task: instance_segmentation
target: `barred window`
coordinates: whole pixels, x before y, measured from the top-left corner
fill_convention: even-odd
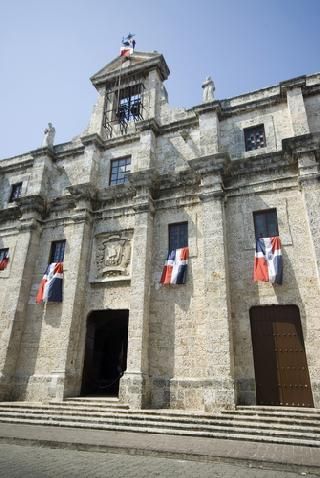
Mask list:
[[[64,240],[60,240],[62,241],[53,241],[51,245],[50,259],[49,263],[59,262],[63,262],[64,260],[65,245],[66,241]]]
[[[274,209],[270,209],[259,211],[253,213],[254,220],[255,234],[256,239],[261,238],[274,237],[279,235],[278,227],[277,212],[276,208],[272,208]]]
[[[3,260],[8,258],[9,250],[9,248],[3,248],[1,249],[0,250],[0,263]]]
[[[20,183],[13,184],[11,187],[11,190],[9,200],[9,202],[13,202],[14,201],[21,196],[22,184],[22,182],[18,182]]]
[[[169,250],[170,251],[182,248],[188,246],[188,223],[186,222],[182,222],[180,223],[169,224]]]
[[[244,129],[245,149],[246,151],[250,151],[265,147],[266,147],[266,142],[264,126],[265,125],[261,124],[256,126]]]
[[[143,119],[142,114],[142,101],[141,94],[142,96],[143,85],[139,83],[139,84],[130,85],[123,88],[119,91],[118,107],[116,115],[120,123],[123,122],[127,122],[132,120],[137,121]]]
[[[128,157],[127,158],[123,158],[111,161],[110,181],[109,184],[112,185],[119,184],[123,184],[128,182],[128,173],[130,172],[131,166],[131,159],[132,158]]]

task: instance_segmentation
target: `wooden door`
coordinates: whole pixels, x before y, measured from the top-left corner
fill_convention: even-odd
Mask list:
[[[292,305],[273,305],[271,306],[260,306],[252,307],[250,311],[251,330],[252,338],[255,371],[257,404],[261,405],[314,407],[307,362],[298,306]]]

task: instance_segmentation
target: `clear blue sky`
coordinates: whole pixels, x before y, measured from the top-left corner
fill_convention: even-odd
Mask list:
[[[96,98],[96,91],[89,81],[89,77],[118,55],[121,38],[130,31],[136,33],[137,51],[158,51],[163,53],[171,71],[167,86],[171,106],[188,107],[201,103],[201,84],[206,75],[211,75],[216,84],[216,98],[221,99],[264,87],[303,74],[319,72],[320,22],[320,0],[200,0],[21,0],[2,0],[0,8],[1,27],[0,33],[0,159],[36,149],[41,143],[43,130],[50,120],[56,128],[56,143],[66,142],[85,129]]]

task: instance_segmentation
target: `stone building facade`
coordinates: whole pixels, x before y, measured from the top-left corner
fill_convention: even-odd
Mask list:
[[[281,317],[292,312],[301,326],[301,349],[292,352],[305,355],[306,363],[302,366],[310,380],[293,378],[288,387],[309,387],[313,403],[299,399],[274,401],[265,404],[320,406],[319,302],[320,246],[320,74],[300,77],[229,99],[208,101],[187,110],[170,108],[164,82],[170,73],[162,54],[136,52],[128,59],[117,58],[90,79],[99,93],[87,130],[70,142],[40,149],[0,161],[0,251],[9,253],[8,265],[0,274],[0,400],[57,400],[82,394],[113,394],[133,408],[170,408],[211,411],[217,408],[257,403],[257,387],[262,379],[253,349],[253,319],[264,315]],[[255,249],[255,213],[272,211],[276,216],[282,247],[284,270],[283,285],[252,281]],[[184,225],[190,254],[187,281],[184,285],[162,286],[159,281],[169,247],[169,228]],[[54,245],[64,243],[64,295],[62,303],[35,304],[35,296]],[[263,349],[263,340],[256,350],[263,352],[266,376],[275,353]]]

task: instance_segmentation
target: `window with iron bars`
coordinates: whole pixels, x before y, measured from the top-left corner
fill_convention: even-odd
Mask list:
[[[117,105],[116,113],[116,117],[120,123],[127,123],[130,121],[137,121],[143,119],[142,112],[142,83],[133,85],[127,86],[119,90]]]
[[[22,182],[18,182],[20,183],[12,184],[11,189],[9,200],[9,202],[13,202],[14,201],[21,196],[22,184]]]
[[[169,251],[171,251],[182,248],[188,246],[188,222],[183,222],[179,223],[169,224]]]
[[[65,245],[66,241],[65,240],[61,240],[59,241],[53,241],[51,245],[51,247],[50,258],[49,263],[63,262],[64,260]]]
[[[279,235],[277,215],[277,211],[276,208],[272,208],[265,210],[257,211],[253,212],[255,235],[256,239],[263,238],[274,237]]]
[[[265,125],[261,124],[256,126],[244,129],[245,149],[246,151],[250,151],[265,147],[266,147],[266,142],[264,126]]]

